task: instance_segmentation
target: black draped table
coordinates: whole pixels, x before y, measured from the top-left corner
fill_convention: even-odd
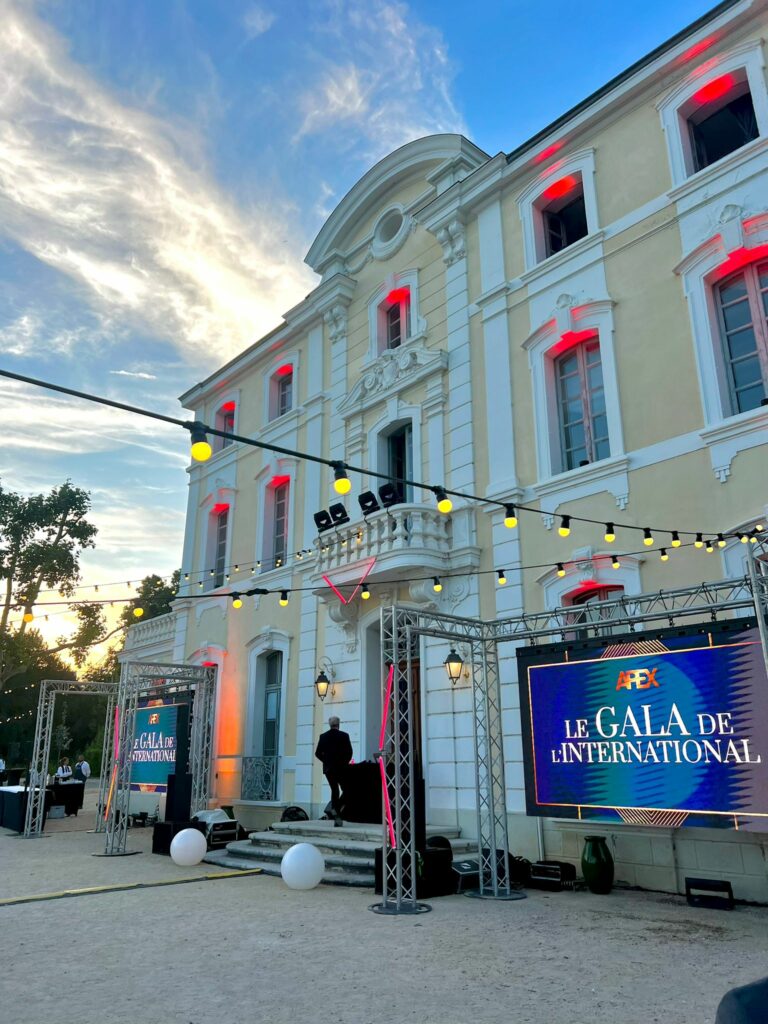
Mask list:
[[[52,805],[64,805],[66,815],[76,814],[83,806],[85,784],[79,780],[58,781],[54,778],[53,785],[48,788],[52,795]]]
[[[28,790],[21,786],[0,787],[0,826],[20,833],[24,831],[24,827],[28,796]],[[53,799],[52,792],[46,791],[43,822]]]

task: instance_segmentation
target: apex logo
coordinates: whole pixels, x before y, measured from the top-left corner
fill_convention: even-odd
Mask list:
[[[159,713],[155,712],[150,714],[149,719],[149,724],[154,725],[159,723]]]
[[[656,678],[658,667],[651,669],[634,669],[620,672],[618,678],[616,686],[616,690],[625,689],[630,690],[634,687],[635,689],[642,690],[647,689],[653,686],[658,688],[659,684]]]

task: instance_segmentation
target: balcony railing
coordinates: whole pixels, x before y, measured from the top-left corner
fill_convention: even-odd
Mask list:
[[[166,646],[172,647],[174,641],[176,617],[174,613],[168,613],[131,626],[127,632],[124,650],[138,652],[143,648],[148,647]]]
[[[447,560],[456,553],[455,534],[455,515],[447,516],[423,504],[403,504],[373,514],[358,522],[346,524],[319,536],[314,543],[317,554],[316,570],[318,574],[355,566],[362,561],[374,558],[382,560],[388,570],[420,566],[437,569],[447,567]],[[462,526],[470,510],[461,510]]]
[[[250,756],[242,758],[241,791],[241,800],[272,801],[276,800],[278,756]]]

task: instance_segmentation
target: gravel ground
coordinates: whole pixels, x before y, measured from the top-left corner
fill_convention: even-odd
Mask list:
[[[221,1021],[281,1024],[329,1020],[337,1024],[416,1022],[423,1024],[591,1024],[596,1018],[614,1024],[705,1024],[713,1021],[717,1004],[726,989],[768,975],[768,909],[740,906],[732,913],[691,909],[678,897],[622,891],[603,898],[584,892],[549,894],[531,891],[527,900],[498,904],[458,896],[432,900],[433,912],[419,917],[384,918],[367,911],[375,897],[371,891],[324,887],[307,892],[288,891],[280,879],[264,876],[244,877],[0,907],[0,932],[5,964],[0,976],[0,1021],[4,1024],[40,1024],[52,1020],[82,1024],[207,1024]],[[75,830],[27,841],[0,830],[0,898],[98,885],[192,877],[216,870],[207,865],[187,870],[149,852],[150,832],[129,833],[129,848],[144,850],[139,856],[104,859],[90,855],[103,850],[103,837]]]

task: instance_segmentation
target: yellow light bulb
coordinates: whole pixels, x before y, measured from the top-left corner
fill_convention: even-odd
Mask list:
[[[234,609],[240,609],[243,605],[243,601],[239,598],[235,598],[232,603]]]
[[[498,585],[502,586],[507,583],[507,579],[503,571],[498,571]]]
[[[505,506],[505,512],[504,525],[508,528],[515,528],[518,523],[518,519],[516,515],[515,505],[510,504]]]
[[[288,596],[287,591],[282,591],[280,596],[279,603],[281,607],[286,607],[288,604]]]
[[[619,569],[620,567],[620,563],[619,559],[614,557],[612,561],[612,568],[615,569]]]
[[[140,619],[144,614],[144,609],[140,607],[133,608],[133,616]]]
[[[570,526],[570,517],[567,515],[562,516],[560,527],[559,526],[558,530],[559,535],[564,538],[569,536],[571,531]]]
[[[334,481],[334,490],[340,495],[345,495],[350,492],[352,485],[348,477],[344,476],[339,476]]]
[[[23,616],[23,621],[28,624],[34,620],[34,614],[30,611],[26,611]]]
[[[210,444],[207,440],[201,440],[193,443],[191,447],[191,456],[194,461],[201,462],[207,461],[212,456],[212,448]]]
[[[453,507],[452,501],[447,496],[438,502],[437,507],[440,512],[444,514],[447,514],[451,512]]]
[[[361,596],[362,600],[367,600],[371,597],[370,592],[366,586],[362,591]]]
[[[565,569],[562,563],[558,563],[557,568],[557,573],[558,577],[564,577],[565,575]]]
[[[433,578],[433,591],[437,593],[441,592],[443,588],[439,578]]]

